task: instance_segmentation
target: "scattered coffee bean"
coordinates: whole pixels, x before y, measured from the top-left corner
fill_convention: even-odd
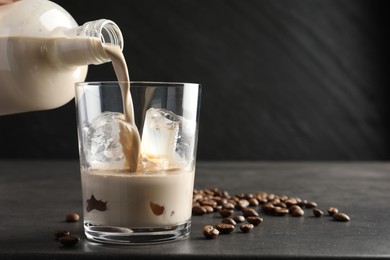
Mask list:
[[[203,214],[207,213],[207,211],[204,207],[200,206],[193,206],[192,209],[192,213],[195,215],[205,215]]]
[[[81,239],[77,236],[70,235],[67,235],[60,237],[59,240],[64,246],[69,247],[76,245],[79,241]]]
[[[204,226],[202,231],[204,236],[208,239],[215,239],[219,234],[219,230],[218,230],[211,225],[206,225]]]
[[[245,217],[242,215],[238,215],[234,217],[233,220],[237,223],[241,223],[245,221]]]
[[[287,208],[275,207],[273,213],[276,216],[284,216],[288,214],[289,212],[289,210]]]
[[[249,201],[245,199],[240,199],[236,205],[235,208],[239,210],[243,210],[241,209],[245,208],[249,206]]]
[[[75,222],[79,221],[80,218],[78,214],[74,212],[69,214],[66,216],[66,222]]]
[[[304,215],[304,211],[300,208],[296,208],[298,209],[293,210],[291,214],[292,216],[296,217],[300,217]]]
[[[214,212],[214,208],[210,206],[206,205],[202,207],[206,210],[206,213],[210,213]]]
[[[223,223],[219,223],[214,227],[222,233],[225,234],[231,233],[235,229],[235,225]]]
[[[249,201],[249,205],[252,206],[258,206],[259,205],[259,201],[255,198],[251,198]]]
[[[302,210],[302,209],[300,206],[296,205],[291,205],[293,206],[289,207],[289,212],[292,213],[293,211],[299,209],[297,210]]]
[[[55,238],[59,239],[59,238],[63,236],[70,235],[70,232],[66,230],[55,230],[54,233]]]
[[[233,203],[229,202],[225,203],[221,206],[225,209],[232,210],[236,207],[235,206]]]
[[[208,206],[213,207],[217,206],[217,202],[213,200],[204,200],[206,201],[201,201],[201,206]]]
[[[244,217],[254,216],[258,216],[259,214],[252,208],[245,207],[247,208],[243,208],[242,210]]]
[[[314,208],[313,211],[314,216],[317,217],[321,217],[323,215],[323,211],[317,208]]]
[[[254,225],[255,226],[256,226],[260,224],[263,222],[263,218],[256,216],[250,216],[246,218],[246,221],[249,223]]]
[[[336,213],[335,213],[332,215],[333,219],[337,221],[341,221],[345,222],[350,221],[350,219],[348,215],[344,213],[338,212]]]
[[[329,209],[327,210],[329,215],[331,216],[336,213],[338,213],[338,209],[334,207],[329,207],[331,208],[327,208]]]
[[[221,217],[226,218],[232,215],[234,211],[232,210],[230,210],[222,208],[222,209],[219,210],[219,213]]]
[[[231,218],[225,218],[220,222],[222,223],[236,225],[236,221],[235,221]]]
[[[311,201],[307,201],[306,205],[305,203],[306,208],[314,208],[318,206],[316,202]]]
[[[318,218],[324,215],[323,211],[319,209],[316,202],[303,199],[296,197],[291,197],[284,195],[278,195],[264,192],[252,193],[239,193],[231,197],[227,191],[215,188],[199,190],[194,189],[193,196],[193,200],[192,215],[203,215],[207,213],[217,212],[224,219],[215,226],[207,225],[203,227],[203,233],[206,238],[215,238],[221,233],[227,234],[233,232],[237,223],[241,223],[240,228],[242,232],[251,232],[253,228],[263,222],[263,218],[259,217],[259,207],[265,213],[271,216],[284,216],[289,213],[295,217],[300,217],[304,216],[305,212],[302,208],[312,209],[313,215]],[[337,208],[331,207],[327,209],[335,221],[348,221],[351,219],[344,213],[338,213]],[[230,216],[236,211],[240,211],[243,213],[232,217]],[[63,236],[59,233],[54,236]],[[242,223],[246,221],[248,223]]]
[[[245,233],[249,233],[250,232],[254,229],[254,225],[249,223],[250,224],[244,224],[240,225],[240,230]]]
[[[287,206],[288,207],[290,207],[297,204],[297,200],[294,198],[290,198],[286,200],[285,203]]]

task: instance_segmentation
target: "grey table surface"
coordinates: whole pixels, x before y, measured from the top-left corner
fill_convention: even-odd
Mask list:
[[[201,228],[206,224],[217,224],[221,219],[217,213],[192,217],[192,227],[190,237],[184,240],[155,245],[129,246],[118,246],[97,244],[89,241],[84,236],[81,222],[67,223],[63,220],[70,211],[82,212],[80,176],[77,161],[55,161],[1,160],[0,168],[0,259],[107,259],[148,259],[160,257],[187,259],[203,258],[214,259],[263,259],[332,258],[345,259],[390,258],[390,194],[390,162],[384,162],[198,162],[195,183],[195,188],[200,189],[215,187],[226,190],[231,194],[265,192],[299,197],[317,202],[319,207],[324,210],[331,206],[337,207],[351,217],[351,222],[335,222],[326,214],[320,218],[314,218],[309,209],[305,209],[305,216],[297,218],[289,216],[279,217],[265,215],[260,212],[265,221],[250,233],[243,233],[237,229],[230,234],[218,236],[215,240],[204,239]],[[53,231],[57,229],[66,229],[81,237],[81,241],[75,247],[66,248],[54,239]]]

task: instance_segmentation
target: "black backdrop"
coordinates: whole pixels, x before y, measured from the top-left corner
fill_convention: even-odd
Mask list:
[[[132,80],[200,82],[203,86],[198,152],[199,160],[386,160],[390,158],[390,126],[388,78],[388,42],[385,36],[389,35],[386,1],[356,0],[192,0],[146,0],[138,1],[54,0],[70,12],[79,24],[102,18],[110,19],[117,23],[123,32],[125,40],[124,52],[128,63]],[[78,152],[74,101],[62,107],[48,111],[32,112],[14,115],[0,116],[0,158],[78,158]],[[90,67],[87,80],[115,80],[111,64]]]

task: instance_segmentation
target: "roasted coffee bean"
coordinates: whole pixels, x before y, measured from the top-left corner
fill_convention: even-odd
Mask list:
[[[59,239],[59,238],[63,236],[70,235],[70,232],[66,230],[55,230],[54,233],[55,238]]]
[[[75,222],[79,221],[80,218],[78,214],[74,212],[69,214],[68,214],[65,219],[67,223],[68,222]]]
[[[259,201],[255,198],[251,198],[249,201],[250,206],[258,206],[259,205]]]
[[[267,202],[268,202],[268,201],[267,197],[259,194],[259,195],[256,196],[256,198],[259,203],[259,204],[263,204]]]
[[[323,211],[317,208],[314,208],[313,211],[314,216],[317,217],[321,217],[323,215]]]
[[[69,247],[76,245],[79,242],[80,238],[78,236],[68,235],[64,236],[63,236],[59,238],[59,240],[64,246]]]
[[[265,213],[270,214],[272,214],[275,208],[275,207],[272,203],[268,202],[262,205],[262,209]]]
[[[237,223],[241,223],[245,221],[245,217],[242,215],[238,215],[234,217],[233,220]]]
[[[300,206],[296,205],[291,205],[293,206],[289,207],[289,212],[291,213],[295,210],[302,210],[302,208]]]
[[[329,215],[331,216],[336,213],[338,213],[338,209],[334,207],[329,207],[331,208],[327,208],[329,209],[327,210]]]
[[[219,230],[218,230],[211,225],[205,225],[203,228],[202,232],[204,236],[208,239],[215,239],[219,234]]]
[[[244,217],[254,216],[258,216],[259,214],[252,208],[245,207],[247,208],[243,208],[242,210]]]
[[[205,200],[200,202],[201,206],[209,206],[213,207],[217,206],[217,202],[213,200]]]
[[[248,200],[248,201],[254,197],[255,196],[251,193],[248,193],[244,194],[244,199]]]
[[[295,198],[291,198],[287,199],[284,203],[288,206],[286,207],[290,207],[297,204],[297,202]]]
[[[254,229],[254,225],[249,223],[250,224],[244,224],[240,225],[240,230],[245,233],[249,233],[250,232]]]
[[[273,213],[276,216],[284,216],[288,214],[289,212],[289,210],[287,208],[275,207]]]
[[[276,195],[275,197],[275,194],[267,194],[267,199],[270,201],[274,199],[275,199]]]
[[[203,207],[206,211],[206,213],[210,213],[214,212],[214,208],[210,206],[203,206]]]
[[[235,204],[228,202],[226,203],[225,203],[222,205],[224,209],[233,210],[235,208]]]
[[[280,201],[280,202],[274,204],[274,206],[282,208],[287,208],[287,205],[284,203]]]
[[[225,234],[231,233],[235,229],[235,225],[231,224],[221,223],[219,223],[214,227],[222,233]]]
[[[298,208],[294,210],[291,212],[292,217],[293,216],[296,217],[300,217],[304,215],[304,211],[300,208],[298,210]]]
[[[207,213],[207,211],[204,207],[200,206],[193,206],[192,209],[192,214],[195,215],[205,215],[203,214]]]
[[[235,207],[236,209],[240,210],[249,206],[249,201],[245,199],[240,199],[237,203]]]
[[[299,207],[303,207],[307,204],[307,200],[299,200],[301,201],[297,202],[297,205],[301,206]]]
[[[283,202],[287,201],[289,197],[285,195],[280,195],[278,196],[281,202]]]
[[[263,218],[256,216],[250,216],[246,218],[246,221],[249,223],[254,225],[255,226],[256,226],[260,224],[263,222]]]
[[[225,218],[220,222],[222,223],[236,225],[236,221],[233,220],[235,219],[229,218]]]
[[[314,208],[318,206],[316,202],[310,201],[308,201],[305,205],[306,208]]]
[[[332,216],[333,219],[337,221],[341,221],[345,222],[350,221],[350,219],[348,215],[344,213],[338,212],[336,214],[335,212]]]
[[[218,211],[220,216],[226,218],[232,215],[234,211],[232,210],[230,210],[222,208],[223,209],[221,209]]]

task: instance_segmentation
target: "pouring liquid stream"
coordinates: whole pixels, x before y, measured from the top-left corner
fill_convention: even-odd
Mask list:
[[[130,91],[130,80],[127,65],[122,51],[120,47],[116,45],[103,44],[104,50],[110,59],[112,63],[114,70],[120,85],[123,103],[123,108],[124,118],[119,120],[120,132],[120,140],[127,165],[130,172],[136,172],[139,164],[140,156],[140,150],[141,142],[138,129],[135,123],[133,103]]]

